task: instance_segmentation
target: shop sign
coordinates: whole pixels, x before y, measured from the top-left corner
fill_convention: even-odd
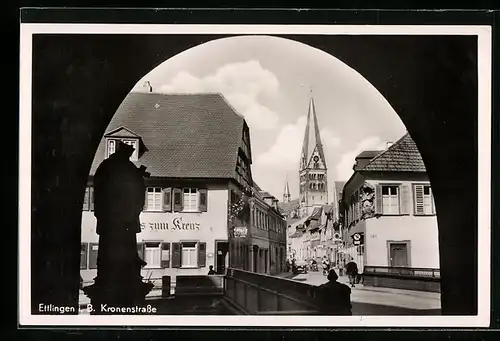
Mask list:
[[[234,237],[237,238],[242,238],[247,237],[247,232],[248,232],[246,227],[244,226],[240,227],[234,227]]]
[[[358,233],[356,233],[352,236],[353,240],[353,244],[356,245],[361,245],[362,238],[360,234]]]
[[[143,232],[146,228],[151,231],[199,231],[201,226],[200,222],[194,222],[184,221],[182,217],[176,217],[170,220],[161,222],[141,222],[141,229]]]

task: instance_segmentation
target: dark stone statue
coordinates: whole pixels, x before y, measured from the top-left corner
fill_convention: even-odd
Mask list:
[[[143,303],[146,294],[151,290],[152,285],[142,282],[141,269],[146,263],[139,257],[137,249],[136,234],[141,231],[139,217],[143,209],[145,201],[145,190],[144,177],[148,176],[144,166],[137,168],[129,159],[135,148],[120,141],[117,146],[117,151],[101,163],[94,176],[94,213],[97,219],[97,232],[99,239],[97,266],[97,275],[94,285],[84,288],[84,291],[91,299],[95,313],[100,313],[98,309],[102,303],[106,303],[110,306],[119,307],[133,306]]]

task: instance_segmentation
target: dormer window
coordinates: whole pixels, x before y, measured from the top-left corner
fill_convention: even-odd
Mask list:
[[[131,161],[138,161],[139,155],[140,137],[135,133],[124,127],[119,128],[110,132],[105,135],[106,149],[106,153],[105,157],[107,158],[111,155],[116,152],[118,145],[120,141],[133,147],[134,151],[130,158]]]
[[[138,161],[138,157],[139,147],[138,139],[134,139],[114,138],[107,138],[107,153],[106,158],[107,158],[111,155],[116,152],[117,144],[118,146],[119,141],[121,141],[133,147],[134,151],[130,157],[130,161]]]

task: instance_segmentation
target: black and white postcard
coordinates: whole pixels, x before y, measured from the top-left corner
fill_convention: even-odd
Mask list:
[[[353,327],[460,327],[489,326],[490,314],[491,29],[487,26],[252,25],[54,24],[21,23],[20,62],[19,315],[21,325],[206,326]]]

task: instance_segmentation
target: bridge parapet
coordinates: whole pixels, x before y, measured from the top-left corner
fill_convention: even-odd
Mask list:
[[[300,311],[300,315],[317,314],[317,308],[314,304],[313,296],[311,295],[313,286],[284,278],[255,273],[237,269],[228,269],[225,281],[225,298],[237,307],[243,314],[262,315],[296,315]]]
[[[363,271],[364,283],[365,286],[380,287],[411,290],[433,292],[440,292],[441,279],[440,276],[440,269],[434,268],[421,268],[399,267],[367,266],[365,266]]]
[[[222,295],[224,292],[224,275],[201,275],[195,276],[191,275],[181,276],[176,276],[175,296],[184,295]]]

